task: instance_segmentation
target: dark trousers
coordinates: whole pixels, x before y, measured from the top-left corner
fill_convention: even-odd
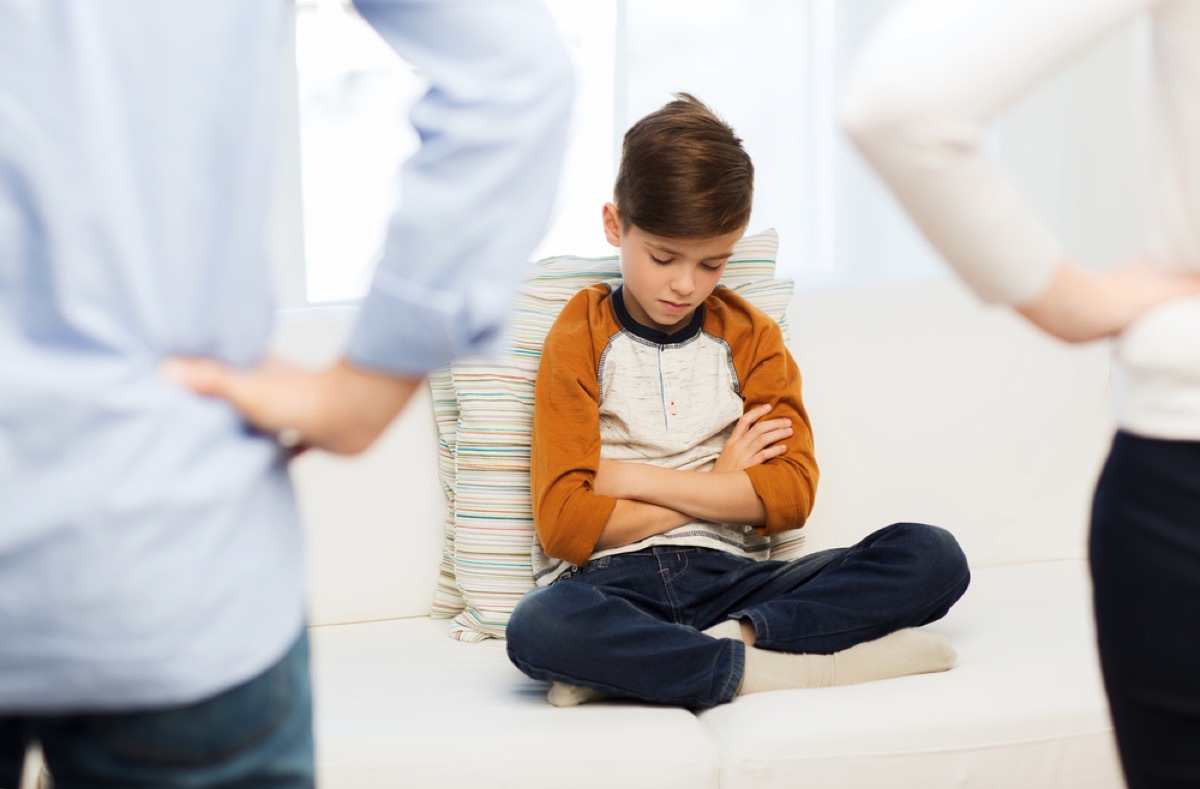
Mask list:
[[[964,592],[970,579],[966,559],[952,534],[934,526],[905,523],[881,529],[854,546],[817,552],[791,562],[757,561],[706,548],[663,546],[596,559],[550,586],[529,592],[516,607],[507,629],[508,657],[531,678],[584,685],[621,697],[700,709],[732,700],[740,685],[744,666],[744,646],[739,640],[710,638],[700,631],[727,619],[749,619],[756,630],[756,647],[788,652],[829,653],[941,618]]]
[[[1200,442],[1154,440],[1118,432],[1097,487],[1093,505],[1090,551],[1099,652],[1119,749],[1130,788],[1200,787]]]

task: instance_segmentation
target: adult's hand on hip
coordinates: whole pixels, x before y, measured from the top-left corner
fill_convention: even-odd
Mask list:
[[[395,376],[358,367],[344,359],[323,370],[305,369],[271,356],[252,369],[239,370],[212,360],[176,357],[164,362],[163,372],[169,378],[202,395],[225,399],[235,407],[251,425],[266,433],[275,434],[285,444],[300,449],[314,447],[338,454],[356,454],[368,448],[405,406],[424,378]]]
[[[1017,307],[1018,312],[1041,329],[1067,342],[1080,343],[1109,337],[1122,331],[1141,315],[1171,300],[1200,294],[1200,273],[1168,271],[1156,266],[1148,258],[1140,257],[1103,272],[1090,272],[1065,260],[1060,266],[1048,289],[1034,301]]]

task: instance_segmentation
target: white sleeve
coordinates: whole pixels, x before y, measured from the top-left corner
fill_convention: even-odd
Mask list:
[[[1026,89],[1101,36],[1153,5],[1155,0],[912,0],[904,4],[874,32],[853,70],[841,107],[843,127],[934,246],[985,301],[1021,305],[1044,293],[1064,256],[1057,239],[1024,207],[1011,183],[981,148],[988,123]]]
[[[462,356],[493,353],[502,341],[515,292],[528,265],[528,257],[545,230],[559,178],[574,87],[573,68],[556,25],[540,0],[355,0],[356,7],[391,47],[428,77],[431,87],[410,115],[421,145],[400,171],[402,202],[391,221],[382,256],[347,350],[348,358],[361,365],[390,372],[420,375]]]

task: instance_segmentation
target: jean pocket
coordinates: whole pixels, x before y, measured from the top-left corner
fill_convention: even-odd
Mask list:
[[[95,742],[116,757],[144,764],[185,767],[212,764],[228,759],[264,740],[286,720],[298,702],[297,674],[305,674],[298,665],[306,660],[306,644],[301,641],[279,662],[257,677],[208,699],[184,706],[145,712],[89,716],[89,728]]]
[[[606,570],[609,566],[612,556],[608,555],[587,562],[584,566],[580,568],[580,572],[585,573],[594,573]]]

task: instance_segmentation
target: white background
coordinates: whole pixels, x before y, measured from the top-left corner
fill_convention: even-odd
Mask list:
[[[561,254],[601,255],[611,253],[600,231],[600,206],[609,199],[622,135],[629,125],[682,91],[692,92],[726,119],[743,139],[756,165],[756,203],[749,231],[776,227],[781,235],[780,272],[804,284],[832,279],[858,281],[944,275],[946,270],[846,142],[837,127],[835,109],[841,83],[863,38],[896,0],[550,0],[575,61],[578,94],[572,136],[553,225],[533,257]],[[394,191],[395,168],[417,145],[406,114],[425,87],[422,77],[400,60],[341,0],[300,0],[297,13],[296,84],[282,86],[300,126],[300,137],[281,141],[281,198],[275,240],[281,307],[356,300],[365,290],[389,213],[403,197]],[[1028,200],[1086,266],[1104,267],[1140,251],[1143,234],[1135,105],[1141,31],[1128,28],[1096,47],[1006,113],[989,142]],[[290,198],[301,183],[299,204]]]

